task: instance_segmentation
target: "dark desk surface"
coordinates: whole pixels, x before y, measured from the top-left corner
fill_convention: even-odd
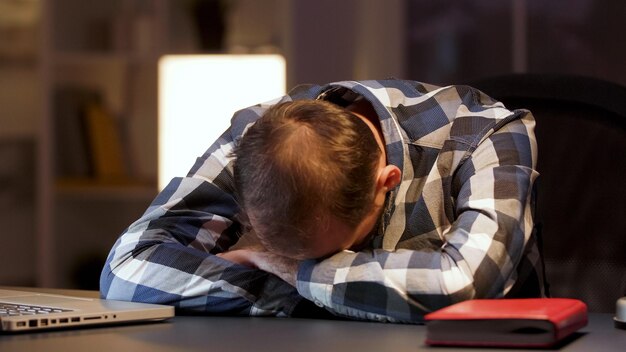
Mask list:
[[[415,351],[425,349],[440,351],[477,351],[477,349],[466,349],[430,348],[424,344],[425,326],[342,321],[276,318],[178,316],[168,322],[121,326],[86,328],[75,330],[62,330],[11,335],[0,335],[0,351],[117,351],[258,351],[353,351],[357,352],[374,351]],[[564,351],[626,351],[626,330],[614,329],[611,314],[590,314],[590,322],[574,339],[558,349]],[[489,349],[494,352],[506,350]],[[94,293],[85,293],[88,297]]]

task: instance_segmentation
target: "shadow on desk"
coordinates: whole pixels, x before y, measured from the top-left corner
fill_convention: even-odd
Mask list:
[[[396,352],[426,350],[430,349],[443,352],[469,350],[465,348],[430,347],[425,345],[426,325],[391,324],[342,320],[257,317],[177,316],[164,322],[94,327],[71,330],[60,330],[11,335],[0,335],[0,351],[22,352],[45,351],[148,351],[152,352],[167,351],[252,351],[345,352],[391,351]],[[554,348],[561,351],[573,352],[622,351],[626,343],[626,331],[613,328],[613,314],[590,313],[588,326]],[[98,297],[98,291],[46,289],[36,289],[41,292],[73,295],[81,297]],[[489,349],[490,352],[507,351],[512,349]]]
[[[91,352],[119,350],[128,351],[243,351],[302,352],[391,351],[395,352],[424,350],[449,351],[469,350],[464,348],[428,347],[424,343],[427,328],[422,325],[385,324],[381,323],[314,319],[284,318],[266,318],[195,316],[177,316],[169,322],[128,326],[121,326],[27,334],[15,336],[0,336],[0,351],[87,351]],[[590,314],[589,325],[554,349],[562,351],[621,351],[626,344],[626,331],[613,328],[612,314]],[[489,349],[490,352],[507,351],[512,349]]]

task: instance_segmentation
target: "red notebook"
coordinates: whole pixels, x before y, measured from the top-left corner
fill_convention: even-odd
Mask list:
[[[581,301],[575,299],[559,298],[529,298],[525,299],[480,299],[464,301],[438,310],[425,316],[427,331],[426,344],[433,345],[482,346],[521,347],[546,347],[551,346],[562,340],[587,324],[587,306]]]

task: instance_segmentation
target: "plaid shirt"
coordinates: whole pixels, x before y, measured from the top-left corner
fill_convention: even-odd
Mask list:
[[[413,81],[388,80],[384,81],[340,82],[322,86],[300,86],[280,99],[241,110],[234,115],[230,127],[199,159],[186,177],[174,179],[156,198],[141,218],[130,226],[115,243],[101,275],[101,295],[105,298],[171,304],[181,309],[219,314],[293,316],[298,306],[310,301],[336,315],[359,319],[396,322],[421,322],[425,313],[462,300],[476,298],[544,295],[542,273],[533,220],[534,183],[538,175],[535,169],[537,152],[532,114],[525,110],[511,111],[475,89],[465,86],[438,87]],[[386,144],[388,163],[398,166],[402,172],[402,181],[388,196],[378,230],[369,247],[359,252],[343,251],[323,260],[308,260],[300,264],[296,289],[271,274],[232,263],[214,255],[227,250],[238,241],[242,228],[236,217],[239,210],[234,189],[231,152],[249,125],[258,119],[270,105],[282,101],[323,98],[333,101],[348,101],[357,95],[372,103],[379,117]]]

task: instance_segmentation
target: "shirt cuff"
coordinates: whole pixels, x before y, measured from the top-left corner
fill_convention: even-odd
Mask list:
[[[332,275],[321,273],[320,270],[323,270],[317,265],[319,264],[317,260],[305,260],[300,263],[297,274],[296,289],[300,295],[313,302],[319,307],[332,307],[332,291],[333,285],[328,283],[332,283],[334,280]]]

